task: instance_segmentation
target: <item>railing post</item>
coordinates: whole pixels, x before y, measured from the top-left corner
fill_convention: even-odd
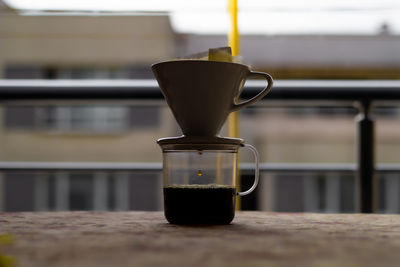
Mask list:
[[[358,208],[361,213],[372,213],[376,212],[377,198],[377,184],[375,172],[375,151],[374,128],[374,122],[372,118],[371,119],[372,104],[370,100],[362,100],[360,102],[359,113],[357,117],[358,129],[358,141],[357,145],[358,155],[358,171],[357,182]]]

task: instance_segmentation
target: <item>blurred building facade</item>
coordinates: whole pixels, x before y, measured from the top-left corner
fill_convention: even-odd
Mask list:
[[[150,65],[155,62],[174,58],[220,46],[226,46],[226,36],[181,34],[174,33],[167,16],[20,16],[3,6],[0,17],[0,79],[152,79]],[[131,104],[102,104],[36,103],[4,104],[1,108],[0,159],[4,161],[66,161],[121,162],[161,162],[161,153],[155,142],[156,138],[179,135],[179,131],[168,109],[163,107]],[[278,79],[334,79],[359,78],[400,79],[400,37],[383,33],[372,36],[242,36],[241,54],[244,61],[255,69],[268,72]],[[325,107],[280,108],[273,105],[247,109],[241,113],[241,136],[259,149],[262,162],[356,162],[355,144],[356,128],[354,121],[357,110],[348,105],[335,111]],[[124,210],[130,209],[157,210],[162,208],[161,178],[159,174],[99,173],[61,173],[4,173],[1,181],[1,209],[10,211],[29,210],[101,209]],[[285,211],[354,211],[354,177],[331,174],[322,174],[303,176],[296,174],[268,174],[262,180],[256,198],[250,208]],[[388,113],[378,113],[378,162],[395,162],[400,156],[400,127],[393,125],[398,109],[393,109]],[[394,175],[384,180],[383,188],[398,188],[386,194],[385,211],[400,212],[398,176]],[[244,154],[244,160],[252,161]]]

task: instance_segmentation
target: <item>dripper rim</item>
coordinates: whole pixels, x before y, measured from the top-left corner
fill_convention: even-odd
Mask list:
[[[164,153],[165,151],[188,150],[228,150],[236,152],[238,148],[244,145],[244,140],[240,138],[235,138],[215,136],[187,136],[183,135],[178,137],[167,137],[158,139],[157,142],[160,146]]]
[[[154,63],[151,66],[152,69],[157,65],[169,63],[182,62],[207,62],[215,64],[215,63],[220,64],[228,64],[239,65],[244,67],[249,70],[250,70],[250,67],[247,65],[239,63],[234,62],[220,61],[207,60],[195,59],[177,59],[173,60],[167,60]]]

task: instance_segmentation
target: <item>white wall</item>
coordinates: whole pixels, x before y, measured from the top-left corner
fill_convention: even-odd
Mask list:
[[[400,36],[383,35],[367,36],[327,36],[241,36],[241,54],[245,62],[253,66],[265,67],[274,66],[272,67],[300,66],[305,67],[336,66],[355,67],[368,65],[368,67],[400,67]],[[212,35],[183,35],[181,43],[183,54],[188,54],[200,51],[205,51],[210,47],[226,46],[227,42],[226,36]]]
[[[0,13],[0,70],[7,64],[40,64],[45,65],[57,64],[57,66],[63,65],[112,66],[120,66],[126,64],[149,64],[154,62],[171,58],[174,53],[174,47],[173,34],[167,16],[142,16],[132,17],[110,16],[97,17],[69,16],[20,16],[10,13]]]

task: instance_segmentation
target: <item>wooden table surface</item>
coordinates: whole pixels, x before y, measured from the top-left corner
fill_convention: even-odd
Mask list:
[[[249,266],[400,266],[400,215],[327,214],[295,213],[238,212],[232,224],[223,226],[179,226],[167,224],[161,212],[38,212],[36,213],[0,213],[0,236],[9,238],[11,233],[13,241],[0,243],[1,257],[12,258],[15,266],[66,266],[70,267],[113,266]]]

